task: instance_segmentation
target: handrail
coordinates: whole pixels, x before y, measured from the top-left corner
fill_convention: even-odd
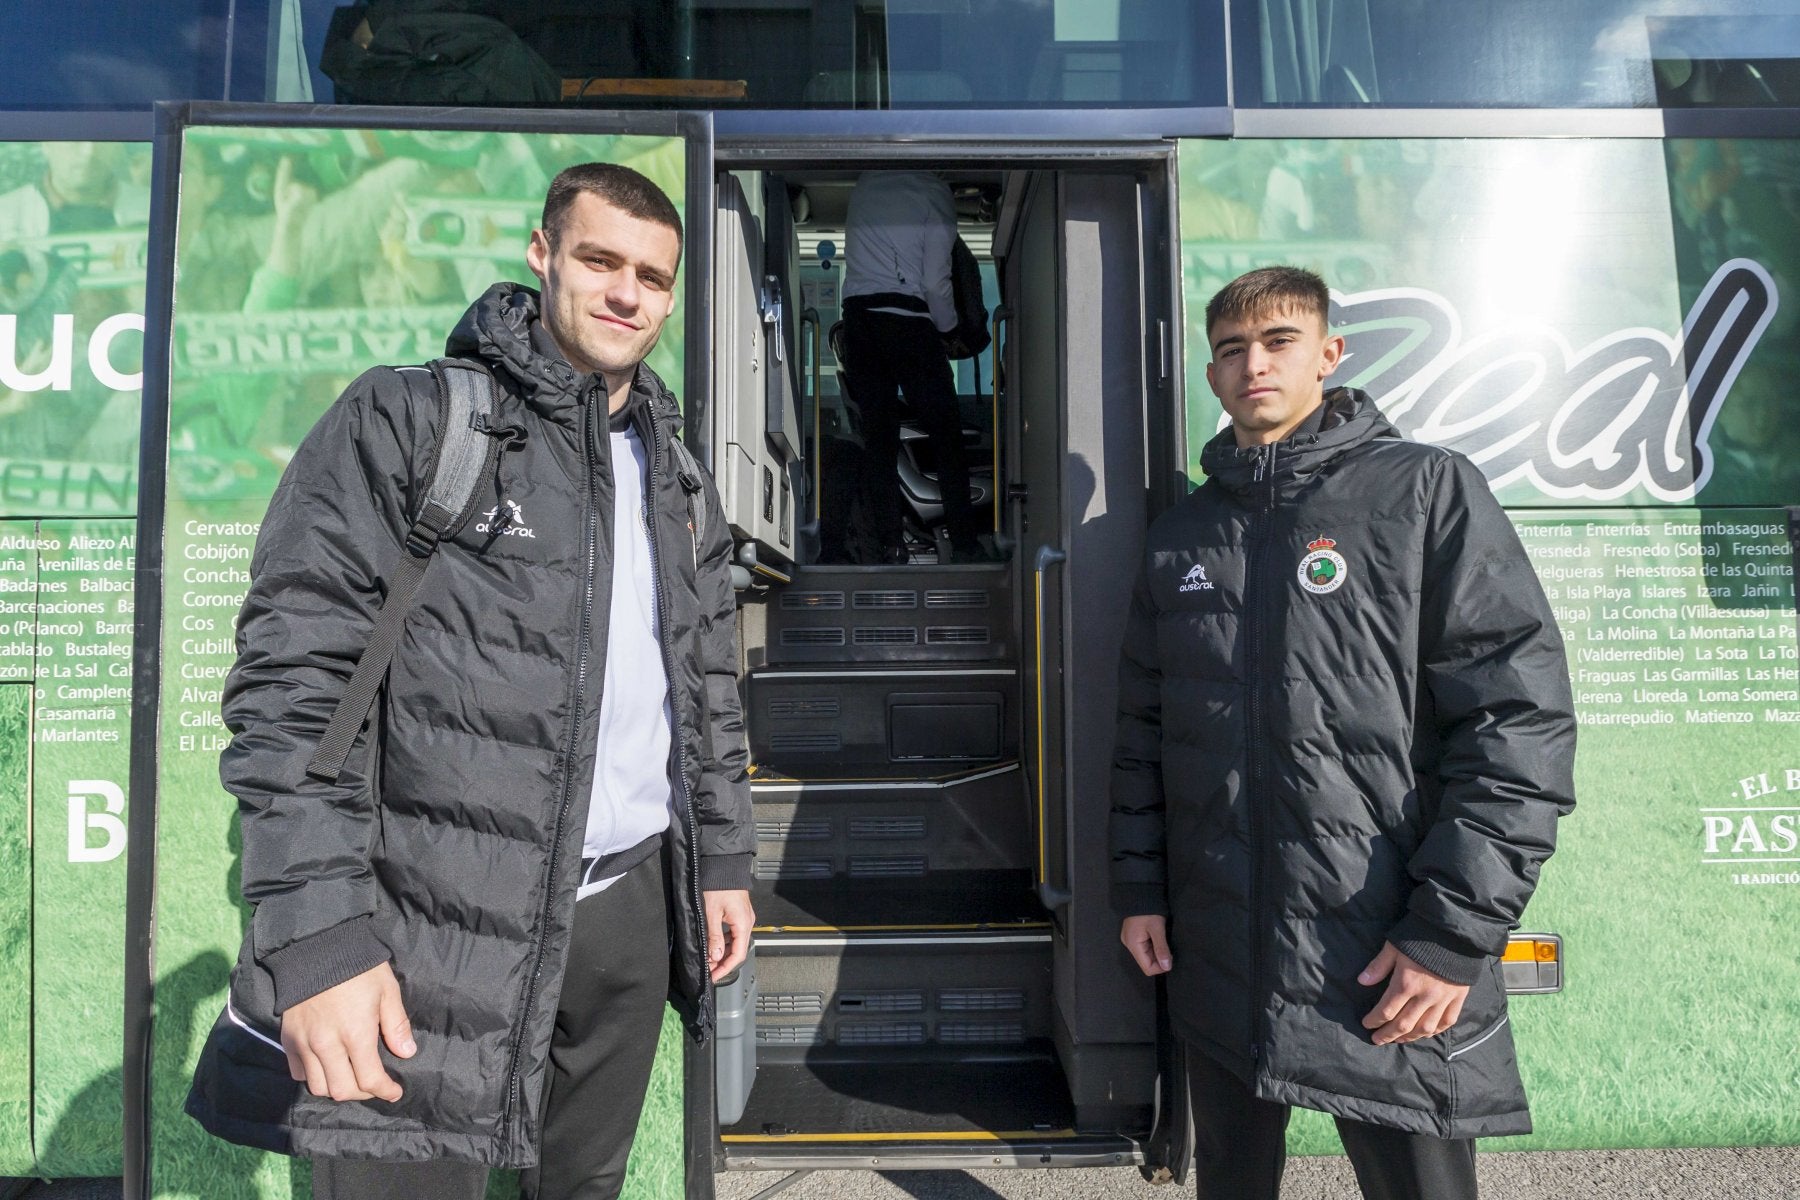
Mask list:
[[[1002,498],[1006,491],[1001,475],[1001,442],[999,417],[1000,409],[1003,344],[1002,335],[1003,325],[1011,319],[1012,313],[1009,307],[1002,305],[996,308],[993,317],[991,387],[992,400],[991,413],[992,482],[993,494],[991,505],[994,534],[999,534],[1002,527]]]
[[[811,466],[812,470],[812,519],[815,524],[820,520],[822,484],[822,398],[822,365],[821,360],[822,324],[820,315],[816,307],[807,307],[801,313],[801,325],[811,325],[811,353],[813,450]]]
[[[1068,554],[1047,545],[1039,548],[1034,563],[1035,585],[1036,653],[1035,683],[1036,687],[1037,757],[1036,779],[1038,818],[1038,868],[1037,895],[1045,908],[1054,911],[1066,906],[1072,898],[1066,877],[1062,887],[1050,884],[1048,869],[1045,768],[1044,597],[1045,574],[1049,567],[1066,562]],[[1070,838],[1069,832],[1065,830],[1064,860],[1066,865]],[[1065,795],[1065,825],[1067,823],[1070,806]]]

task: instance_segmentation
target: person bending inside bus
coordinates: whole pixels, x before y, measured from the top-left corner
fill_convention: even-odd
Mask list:
[[[1207,1200],[1278,1197],[1291,1104],[1332,1113],[1366,1198],[1465,1200],[1477,1195],[1473,1138],[1530,1131],[1498,961],[1553,847],[1557,819],[1573,806],[1574,715],[1562,638],[1523,547],[1478,470],[1462,455],[1402,438],[1365,393],[1325,386],[1345,347],[1327,328],[1328,288],[1311,272],[1281,267],[1253,271],[1223,288],[1207,306],[1208,382],[1231,422],[1202,452],[1206,482],[1150,525],[1124,639],[1110,817],[1111,891],[1125,946],[1145,975],[1165,975],[1173,1026],[1185,1043],[1194,1113],[1198,1194]]]
[[[668,1000],[703,1035],[714,1016],[709,987],[744,959],[753,920],[748,890],[754,841],[737,686],[730,534],[711,481],[671,444],[681,418],[673,395],[643,363],[673,308],[682,234],[677,209],[649,178],[612,163],[573,166],[553,180],[524,257],[542,290],[500,282],[475,302],[449,337],[449,351],[491,371],[496,408],[487,426],[506,445],[478,515],[435,550],[388,671],[379,708],[337,773],[313,759],[405,557],[424,544],[421,504],[441,405],[430,369],[375,367],[353,383],[296,450],[260,530],[222,712],[233,736],[219,767],[241,813],[243,894],[254,911],[222,1013],[200,1058],[187,1111],[228,1140],[312,1158],[315,1197],[480,1200],[490,1166],[523,1168],[527,1200],[602,1200],[619,1195]]]
[[[954,378],[944,339],[957,325],[950,256],[957,232],[954,200],[949,186],[937,176],[921,172],[864,172],[852,190],[845,226],[845,275],[842,292],[845,377],[871,469],[878,473],[873,488],[875,537],[891,559],[905,562],[904,497],[898,475],[902,395],[930,442],[952,555],[964,561],[982,557],[969,485],[969,472]]]

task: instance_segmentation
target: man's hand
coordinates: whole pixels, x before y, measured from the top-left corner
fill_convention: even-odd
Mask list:
[[[1168,972],[1172,966],[1172,958],[1166,941],[1166,918],[1161,915],[1139,915],[1125,918],[1121,929],[1121,940],[1145,975],[1152,976]]]
[[[392,1102],[401,1098],[402,1088],[384,1070],[377,1050],[380,1040],[398,1058],[410,1058],[417,1050],[391,965],[384,963],[290,1007],[282,1014],[280,1034],[293,1080],[304,1082],[312,1095],[340,1101],[377,1099]]]
[[[1387,991],[1361,1022],[1372,1034],[1373,1044],[1408,1043],[1448,1031],[1457,1022],[1471,987],[1454,984],[1424,969],[1388,942],[1357,979],[1363,986],[1373,986],[1388,977]]]
[[[736,969],[746,960],[755,918],[748,890],[710,890],[703,893],[707,932],[707,950],[711,980],[716,983]]]

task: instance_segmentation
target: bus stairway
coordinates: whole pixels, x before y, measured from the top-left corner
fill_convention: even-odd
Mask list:
[[[1052,1042],[1050,921],[1031,888],[1032,839],[1020,753],[1014,606],[1008,566],[807,567],[769,601],[752,648],[747,697],[757,849],[752,896],[756,910],[756,1078],[742,1119],[721,1131],[729,1165],[762,1167],[879,1158],[885,1165],[915,1160],[1041,1161],[1045,1147],[1074,1138],[1073,1109]]]

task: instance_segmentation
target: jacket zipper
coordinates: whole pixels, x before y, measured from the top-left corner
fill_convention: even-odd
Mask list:
[[[1267,483],[1251,514],[1249,558],[1246,569],[1245,606],[1247,630],[1244,665],[1247,689],[1246,732],[1249,784],[1246,794],[1251,847],[1250,927],[1250,997],[1253,1007],[1251,1055],[1253,1075],[1261,1069],[1267,1007],[1262,994],[1262,926],[1264,917],[1262,897],[1266,838],[1262,829],[1261,680],[1260,662],[1263,636],[1261,605],[1262,563],[1268,538],[1266,526],[1272,514],[1275,482],[1276,443],[1271,443],[1257,451],[1252,483]]]
[[[688,842],[687,865],[693,905],[689,922],[695,926],[701,961],[697,1022],[703,1038],[712,1026],[712,1000],[706,951],[708,932],[700,881],[698,836],[692,791],[685,768],[685,752],[672,658],[669,650],[670,618],[661,571],[663,556],[655,507],[660,472],[665,461],[664,430],[653,413],[649,413],[652,451],[645,501],[645,522],[649,536],[653,585],[659,624],[659,643],[669,689],[673,762],[681,791]],[[700,687],[708,686],[703,670]],[[701,736],[709,736],[709,730],[700,730]],[[698,574],[696,545],[696,580]]]
[[[574,764],[587,673],[597,551],[594,477],[598,467],[593,440],[593,418],[594,394],[591,389],[582,410],[584,458],[587,469],[588,501],[585,507],[586,558],[584,576],[584,601],[579,628],[577,669],[570,706],[570,720],[563,765],[564,781],[555,824],[546,883],[543,911],[540,915],[532,968],[528,978],[523,1013],[513,1046],[508,1073],[507,1097],[501,1127],[510,1131],[518,1100],[520,1059],[530,1023],[542,969],[548,925],[557,899],[556,881],[573,784]]]

